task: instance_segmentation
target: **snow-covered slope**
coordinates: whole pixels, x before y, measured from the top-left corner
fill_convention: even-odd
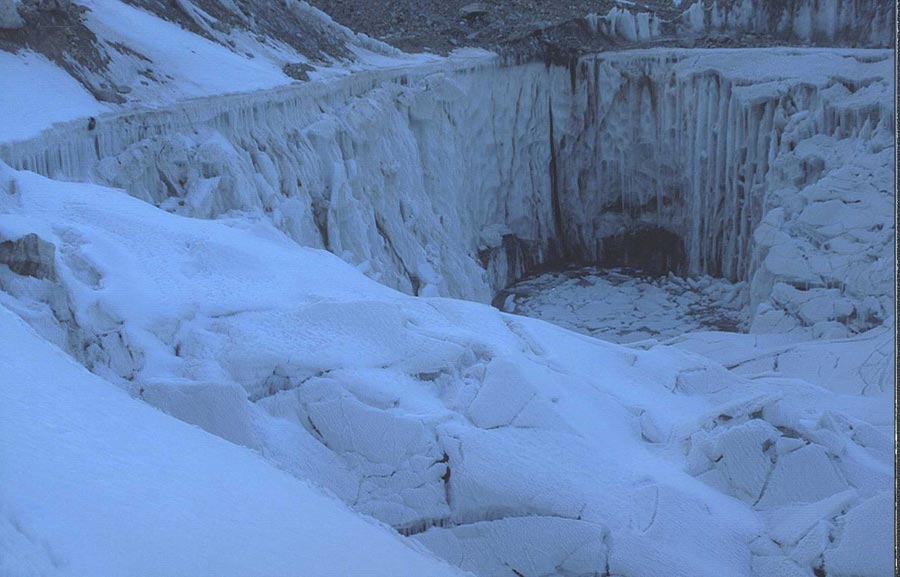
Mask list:
[[[881,576],[889,570],[890,517],[867,513],[889,496],[891,478],[890,389],[865,397],[782,378],[743,379],[698,356],[664,347],[635,351],[577,335],[539,321],[506,315],[479,303],[407,296],[376,283],[326,251],[301,248],[267,222],[233,218],[202,220],[170,214],[119,191],[92,185],[52,181],[31,173],[5,170],[2,179],[0,235],[17,241],[0,271],[4,303],[94,371],[141,399],[227,440],[257,450],[275,467],[330,489],[359,512],[375,516],[450,561],[482,575],[586,575],[606,571],[629,575],[772,575],[772,571],[840,567]],[[95,402],[90,389],[76,401],[55,377],[19,391],[23,371],[41,364],[37,356],[17,361],[6,394],[39,395],[43,402],[11,401],[16,431],[3,437],[15,459],[38,458],[27,438],[45,439],[62,459],[96,442],[141,446],[142,420],[126,435],[94,427],[68,433],[44,426],[37,415],[71,406],[81,420],[105,423],[92,409],[120,424],[141,408],[110,390]],[[101,496],[90,494],[59,512],[51,506],[34,534],[64,540],[73,514]],[[25,490],[38,482],[17,471],[48,475],[56,466],[18,462],[10,486]],[[176,431],[158,441],[191,461],[209,449],[179,442]],[[69,546],[72,563],[92,562]],[[146,470],[128,460],[121,472]],[[76,468],[58,482],[87,474]],[[214,534],[208,537],[224,548],[229,541]],[[260,499],[268,490],[251,485]],[[867,550],[865,564],[853,555]]]
[[[0,121],[0,142],[30,137],[53,122],[93,116],[105,111],[142,107],[156,108],[190,98],[267,89],[299,82],[346,75],[353,71],[376,67],[416,65],[435,59],[428,55],[409,55],[336,24],[325,14],[298,0],[274,2],[253,0],[239,2],[211,0],[180,0],[173,2],[134,0],[55,0],[51,2],[16,3],[24,20],[18,29],[0,29],[0,86],[5,112],[15,110],[17,115]]]
[[[177,420],[128,397],[125,393],[79,366],[70,357],[41,338],[20,319],[0,305],[0,416],[0,574],[5,577],[54,576],[139,577],[185,575],[243,576],[261,574],[274,576],[317,575],[449,576],[462,574],[371,520],[361,518],[331,496],[275,468],[258,455]]]

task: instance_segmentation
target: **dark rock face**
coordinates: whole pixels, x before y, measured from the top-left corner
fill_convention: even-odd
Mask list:
[[[17,11],[17,3],[13,0],[0,0],[0,29],[4,29],[9,30],[21,28],[24,24],[24,22]]]
[[[315,69],[311,66],[304,63],[288,63],[283,68],[283,72],[292,78],[303,81],[309,81],[309,77],[308,73]]]
[[[43,279],[56,280],[55,261],[55,245],[40,238],[37,234],[32,233],[17,239],[0,242],[0,264],[6,265],[14,272],[20,275]]]

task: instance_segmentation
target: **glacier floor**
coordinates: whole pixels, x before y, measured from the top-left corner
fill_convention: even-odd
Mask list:
[[[541,319],[580,333],[618,343],[631,343],[652,338],[667,338],[701,330],[736,331],[747,323],[742,298],[747,283],[731,283],[725,280],[706,277],[697,280],[678,277],[672,274],[655,278],[639,271],[619,268],[605,269],[586,267],[546,273],[522,281],[504,291],[503,311]]]
[[[795,378],[814,385],[826,396],[828,391],[851,395],[876,396],[890,392],[893,341],[891,335],[893,318],[885,326],[850,337],[812,338],[806,333],[758,333],[746,331],[750,325],[746,304],[747,283],[709,277],[684,278],[671,274],[653,277],[628,268],[571,267],[563,270],[534,275],[501,292],[495,302],[505,312],[539,319],[588,336],[642,350],[664,347],[675,347],[701,356],[737,374],[756,380],[771,378]],[[892,435],[891,424],[875,418],[870,422],[887,435]]]

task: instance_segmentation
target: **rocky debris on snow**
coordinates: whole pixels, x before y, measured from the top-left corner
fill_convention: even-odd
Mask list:
[[[125,99],[111,87],[110,74],[110,56],[103,44],[85,22],[86,8],[69,0],[25,0],[17,5],[24,24],[13,31],[0,29],[0,50],[11,52],[28,49],[42,54],[80,82],[100,102],[122,103]]]
[[[25,0],[8,6],[5,0],[2,13],[14,26],[0,26],[0,50],[13,53],[31,51],[44,55],[82,84],[97,100],[114,104],[161,102],[198,95],[183,93],[184,83],[223,85],[222,77],[211,77],[210,67],[231,70],[223,77],[242,79],[230,89],[218,88],[219,92],[239,91],[243,82],[249,89],[290,83],[291,79],[303,79],[315,67],[350,65],[360,59],[359,54],[386,56],[400,55],[395,48],[356,33],[334,22],[329,16],[301,1],[275,2],[252,0],[238,2],[210,0],[181,0],[172,3],[153,0],[112,0],[109,4],[87,5],[71,0]]]
[[[634,3],[603,0],[506,0],[488,3],[471,3],[466,0],[431,0],[412,3],[404,0],[388,0],[377,5],[349,0],[311,0],[317,6],[345,25],[408,51],[446,53],[460,46],[473,46],[539,57],[557,54],[582,54],[626,43],[653,42],[671,46],[700,47],[742,47],[780,44],[862,46],[892,47],[894,13],[875,0],[820,3],[810,0],[791,0],[784,2],[769,0],[704,0],[693,3],[651,0]],[[473,15],[466,16],[471,5]]]
[[[509,50],[539,58],[551,53],[583,53],[615,45],[611,38],[592,31],[587,19],[590,14],[607,12],[619,5],[609,0],[576,0],[565,2],[546,0],[510,0],[474,3],[467,0],[428,1],[411,3],[404,0],[388,0],[377,5],[343,0],[312,0],[314,4],[345,25],[408,51],[446,53],[462,46],[473,46],[496,50]],[[633,8],[638,11],[657,14],[666,18],[674,18],[678,11],[668,0],[651,0]]]

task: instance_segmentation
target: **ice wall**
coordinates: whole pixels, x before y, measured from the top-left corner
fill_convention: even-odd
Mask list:
[[[118,114],[98,119],[93,131],[83,122],[59,126],[32,141],[4,146],[0,152],[10,165],[58,178],[95,181],[127,189],[134,196],[177,213],[204,218],[222,217],[236,211],[268,219],[301,245],[327,248],[386,284],[413,294],[439,294],[488,301],[494,290],[521,276],[525,262],[545,260],[552,251],[554,228],[549,200],[550,106],[568,118],[564,95],[569,87],[568,71],[536,64],[502,69],[494,58],[482,55],[430,66],[354,74],[348,78],[257,93],[196,100],[162,110]]]
[[[786,1],[758,0],[738,0],[718,2],[696,2],[689,6],[675,24],[679,34],[692,34],[714,32],[731,32],[763,34],[781,38],[789,41],[815,44],[889,48],[894,45],[895,20],[894,4],[874,0],[790,0]]]
[[[559,188],[564,224],[562,243],[572,260],[598,262],[631,231],[659,228],[683,238],[687,272],[744,281],[755,279],[754,308],[768,299],[774,286],[782,281],[810,295],[809,289],[838,289],[839,297],[854,300],[853,307],[843,301],[840,312],[803,320],[804,325],[875,314],[871,321],[855,323],[860,330],[876,326],[886,316],[891,290],[889,268],[893,226],[881,218],[891,200],[892,167],[884,161],[893,149],[890,137],[894,121],[890,53],[874,51],[851,52],[767,50],[762,66],[755,51],[647,51],[610,54],[582,60],[578,68],[579,88],[572,111],[578,111],[560,145]],[[824,216],[830,208],[812,205],[825,198],[843,206],[854,202],[852,219],[845,219],[846,226],[879,230],[856,234],[854,247],[872,256],[850,273],[847,261],[835,262],[835,247],[851,241],[827,242],[849,231],[824,229],[835,222]],[[853,199],[832,186],[830,195],[815,194],[810,187],[835,170],[854,174],[859,182]],[[785,224],[785,212],[798,216],[804,209],[822,230]],[[781,237],[755,235],[762,220],[773,222]],[[852,162],[870,167],[864,172],[847,168]],[[880,299],[881,305],[861,304],[872,297]],[[835,147],[844,147],[846,154],[827,153]],[[784,248],[796,241],[805,248]]]
[[[886,217],[892,198],[891,135],[894,115],[889,51],[797,49],[737,50],[656,50],[610,53],[582,59],[574,69],[536,64],[508,66],[485,54],[401,69],[364,72],[334,81],[291,86],[263,92],[195,100],[160,110],[121,113],[99,118],[91,131],[85,121],[58,126],[31,141],[0,146],[0,155],[12,165],[57,178],[94,181],[127,189],[132,195],[179,214],[202,218],[240,216],[268,220],[301,245],[326,248],[385,284],[413,294],[455,296],[484,302],[532,267],[559,259],[588,262],[613,259],[635,239],[652,248],[662,238],[684,242],[658,261],[692,274],[708,274],[753,283],[751,306],[769,306],[765,330],[808,328],[833,335],[838,325],[864,331],[886,319],[891,292],[889,258],[894,226]],[[855,229],[837,229],[824,217],[836,202],[850,208]],[[852,177],[867,185],[853,190],[821,184]],[[833,313],[810,314],[822,299]],[[855,250],[871,255],[861,263],[851,261]]]

